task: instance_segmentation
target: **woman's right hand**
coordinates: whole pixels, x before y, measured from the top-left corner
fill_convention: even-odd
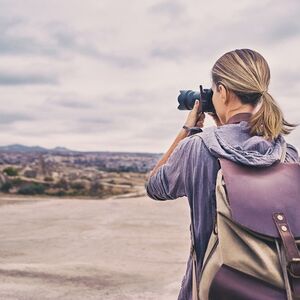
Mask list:
[[[213,118],[217,126],[221,126],[222,124],[217,114],[216,113],[212,113],[211,112],[207,113],[209,115]]]

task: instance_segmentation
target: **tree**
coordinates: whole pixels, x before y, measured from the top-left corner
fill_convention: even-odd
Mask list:
[[[9,191],[12,187],[13,186],[11,182],[10,181],[6,181],[8,182],[3,183],[1,187],[1,191],[6,193],[9,192]]]
[[[3,173],[5,173],[9,176],[18,176],[18,170],[12,167],[6,167],[3,171]]]
[[[18,191],[18,194],[28,195],[43,194],[45,190],[45,188],[42,184],[36,183],[28,183],[30,184],[26,184],[20,187]]]

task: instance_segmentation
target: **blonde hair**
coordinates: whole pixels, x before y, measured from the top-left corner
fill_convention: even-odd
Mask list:
[[[270,80],[270,70],[267,62],[261,54],[253,50],[247,49],[237,49],[226,53],[219,58],[214,65],[211,71],[212,79],[216,86],[223,84],[226,89],[236,94],[240,99],[243,104],[250,104],[254,107],[261,102],[261,106],[257,112],[250,117],[250,135],[260,135],[267,139],[273,140],[280,134],[289,134],[298,124],[293,124],[289,123],[284,119],[282,111],[277,103],[274,99],[268,92],[268,88]]]

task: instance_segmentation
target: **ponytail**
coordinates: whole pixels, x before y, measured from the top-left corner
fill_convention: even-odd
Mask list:
[[[263,92],[261,96],[261,105],[258,111],[251,117],[250,122],[250,135],[259,135],[264,137],[265,139],[272,140],[278,137],[279,134],[289,134],[295,127],[300,124],[293,124],[289,123],[284,119],[282,111],[272,96],[267,92]]]

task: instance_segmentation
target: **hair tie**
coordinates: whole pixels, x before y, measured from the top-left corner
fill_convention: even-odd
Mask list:
[[[264,91],[260,91],[261,95],[261,96],[265,96],[266,93],[267,95],[268,91],[266,90],[262,90]]]

